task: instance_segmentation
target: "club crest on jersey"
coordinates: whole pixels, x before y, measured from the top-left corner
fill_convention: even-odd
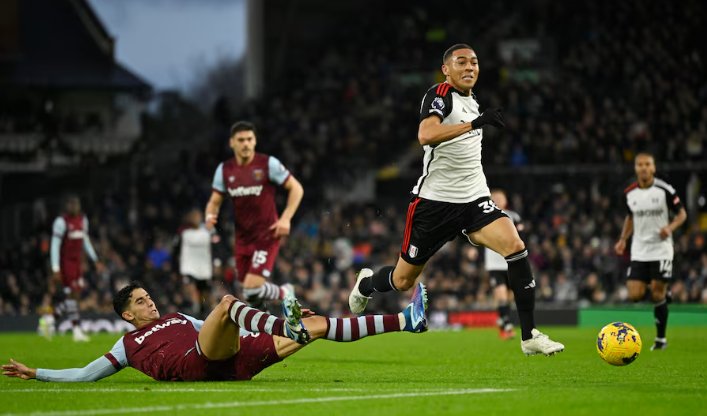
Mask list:
[[[233,183],[235,181],[235,177],[231,175],[231,177],[230,175],[228,179],[229,181],[229,182]]]
[[[418,253],[418,249],[416,246],[412,245],[411,244],[408,253],[411,259],[416,257]]]
[[[432,104],[432,107],[437,110],[442,111],[444,110],[445,106],[445,104],[442,98],[443,97],[437,97],[433,100]]]
[[[254,169],[252,173],[253,175],[253,179],[257,181],[261,181],[263,179],[264,175],[264,173],[262,169]]]

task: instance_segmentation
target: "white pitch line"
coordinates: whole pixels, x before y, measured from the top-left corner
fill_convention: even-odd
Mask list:
[[[237,386],[233,388],[192,388],[180,387],[171,389],[135,388],[100,388],[78,389],[63,388],[49,389],[34,388],[14,389],[4,390],[8,393],[84,393],[88,392],[109,393],[122,393],[126,392],[135,393],[170,393],[174,392],[178,393],[183,392],[228,392],[232,393],[247,392],[290,392],[292,388],[241,388]],[[338,392],[345,392],[366,391],[366,389],[360,388],[312,388],[307,391]]]
[[[428,391],[371,395],[347,396],[337,396],[310,398],[246,402],[242,401],[212,403],[212,402],[188,404],[134,407],[130,408],[98,409],[41,412],[6,414],[4,416],[26,415],[31,416],[71,416],[75,415],[84,416],[137,413],[160,412],[166,412],[243,407],[269,406],[278,405],[303,404],[311,404],[346,401],[355,401],[375,399],[395,399],[399,398],[464,395],[505,392],[512,391],[513,389],[480,388],[482,389],[466,389],[435,391]]]

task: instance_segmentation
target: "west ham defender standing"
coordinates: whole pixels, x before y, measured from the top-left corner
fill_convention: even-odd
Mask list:
[[[528,259],[528,253],[511,220],[491,200],[481,162],[482,125],[505,126],[500,109],[491,109],[480,114],[478,103],[472,89],[478,79],[479,65],[476,53],[467,44],[456,44],[444,52],[442,69],[447,81],[430,88],[422,100],[418,139],[424,150],[423,172],[412,192],[414,196],[408,208],[405,231],[400,256],[396,266],[386,266],[375,273],[369,269],[362,269],[348,301],[353,313],[361,313],[374,291],[406,290],[412,287],[432,255],[457,235],[462,235],[472,243],[486,246],[504,256],[507,262],[510,285],[514,293],[522,331],[521,349],[526,354],[553,354],[564,349],[563,345],[551,340],[535,328],[534,319],[535,283]]]
[[[63,299],[56,309],[73,322],[73,340],[81,342],[89,340],[80,327],[79,301],[81,292],[85,285],[81,268],[81,256],[84,249],[100,272],[103,268],[90,241],[88,220],[81,212],[81,207],[79,197],[71,196],[65,200],[65,212],[54,220],[53,226],[50,255],[54,283],[61,283]]]
[[[650,282],[651,295],[654,306],[654,313],[657,331],[657,335],[651,350],[663,349],[667,346],[666,333],[668,314],[667,290],[672,278],[674,248],[671,234],[686,221],[687,214],[673,187],[664,181],[654,176],[656,170],[654,157],[647,153],[639,153],[634,160],[634,165],[637,181],[625,189],[625,203],[628,210],[620,237],[615,246],[616,253],[620,255],[624,253],[628,238],[633,235],[630,249],[631,259],[627,281],[628,295],[631,300],[637,302],[644,298],[647,286]],[[671,222],[670,211],[675,214]]]
[[[499,336],[503,339],[511,339],[515,337],[515,333],[513,327],[510,317],[508,272],[508,264],[504,258],[494,251],[486,247],[484,253],[484,265],[489,275],[490,285],[493,290],[493,297],[497,304],[499,319],[498,318]],[[495,189],[491,191],[491,198],[498,208],[505,212],[513,222],[520,233],[523,229],[523,225],[519,214],[506,208],[508,204],[507,196],[504,191],[500,189]]]
[[[303,196],[303,188],[297,179],[275,157],[255,152],[256,140],[255,125],[241,120],[232,126],[229,145],[234,151],[235,157],[220,164],[216,170],[212,185],[213,191],[206,208],[206,226],[212,228],[216,223],[225,194],[232,198],[236,234],[235,253],[238,280],[243,284],[245,300],[257,308],[265,301],[283,299],[286,291],[291,289],[290,285],[277,286],[265,280],[270,276],[279,248],[280,239],[290,234],[291,219],[297,210]],[[275,201],[276,186],[281,186],[288,191],[286,206],[278,219]]]

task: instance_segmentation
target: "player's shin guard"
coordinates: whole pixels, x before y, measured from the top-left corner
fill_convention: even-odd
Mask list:
[[[535,328],[534,317],[535,289],[535,284],[528,258],[528,253],[525,249],[505,257],[508,264],[508,272],[509,282],[514,295],[522,332],[522,340],[526,340],[532,338],[532,329]]]
[[[667,299],[662,300],[654,305],[654,314],[657,332],[657,337],[662,339],[666,338],[666,331],[669,311],[668,310]]]
[[[230,306],[228,310],[228,314],[231,320],[240,327],[250,332],[259,333],[266,333],[270,335],[287,336],[284,331],[285,321],[267,313],[250,307],[240,301],[236,300]]]
[[[346,342],[355,341],[368,336],[391,332],[400,332],[404,326],[404,318],[401,319],[400,314],[393,315],[369,315],[356,318],[328,318],[327,323],[326,339],[338,342]]]
[[[365,278],[360,281],[359,290],[363,296],[369,296],[374,292],[381,292],[398,291],[393,282],[393,276],[394,266],[385,266],[375,273],[369,278]]]

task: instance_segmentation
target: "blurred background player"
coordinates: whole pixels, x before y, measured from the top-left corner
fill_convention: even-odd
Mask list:
[[[615,250],[618,255],[623,255],[628,238],[632,236],[630,255],[631,262],[627,274],[628,297],[635,303],[644,299],[647,286],[650,282],[651,297],[654,304],[654,314],[657,332],[656,338],[651,350],[664,349],[667,345],[666,332],[668,316],[668,285],[672,280],[674,251],[672,233],[686,221],[687,214],[679,197],[671,185],[655,176],[656,169],[654,157],[648,153],[640,153],[635,156],[634,165],[637,180],[624,190],[625,204],[627,211],[621,235],[615,246]],[[670,216],[671,210],[674,215],[671,222]]]
[[[216,170],[212,185],[213,191],[206,207],[206,225],[210,229],[216,224],[220,208],[225,196],[231,196],[235,226],[235,253],[238,280],[242,283],[245,300],[254,307],[261,307],[265,301],[283,299],[286,291],[292,289],[290,284],[279,286],[266,280],[271,274],[279,248],[280,240],[290,234],[291,220],[302,199],[304,191],[299,182],[276,157],[254,152],[257,142],[255,126],[251,122],[239,121],[231,127],[229,144],[235,157],[221,163]],[[288,193],[286,205],[279,218],[275,204],[276,186],[282,186]]]
[[[81,268],[83,249],[94,263],[97,271],[101,272],[103,267],[90,241],[88,220],[81,210],[80,199],[76,196],[68,196],[65,201],[64,212],[53,221],[50,253],[52,273],[52,285],[50,285],[50,291],[54,292],[58,304],[55,311],[73,322],[73,340],[79,342],[84,342],[90,340],[80,327],[79,299],[85,284]],[[59,294],[56,290],[57,284],[62,288]]]
[[[213,273],[212,252],[211,248],[213,232],[208,230],[203,222],[203,215],[199,209],[193,209],[185,215],[185,225],[179,233],[179,241],[180,247],[179,262],[180,272],[184,279],[189,291],[192,305],[192,311],[195,315],[200,316],[211,307],[209,303],[210,298],[211,282]]]
[[[489,282],[490,286],[493,290],[493,298],[497,305],[498,315],[499,336],[503,339],[511,339],[515,337],[514,329],[510,317],[510,309],[509,300],[510,292],[508,280],[508,264],[502,256],[486,246],[484,254],[484,264],[489,276]],[[500,189],[493,189],[491,192],[491,198],[498,208],[505,212],[514,223],[519,233],[523,230],[523,225],[519,214],[513,211],[507,209],[508,202],[507,197],[504,191]]]

